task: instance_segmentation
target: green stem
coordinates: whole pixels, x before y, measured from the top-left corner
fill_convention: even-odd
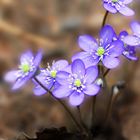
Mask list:
[[[62,105],[71,118],[79,130],[82,131],[83,129],[79,123],[77,121],[71,112],[65,104],[59,99],[54,96],[51,91],[46,88],[35,76],[34,79],[43,89],[44,89],[55,99]]]

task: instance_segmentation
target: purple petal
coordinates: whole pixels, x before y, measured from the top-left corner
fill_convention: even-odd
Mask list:
[[[128,4],[132,2],[134,0],[124,0],[123,2],[124,4]]]
[[[63,70],[66,72],[71,73],[71,65],[69,65]]]
[[[75,91],[76,92],[74,92],[70,95],[69,100],[70,104],[74,106],[78,106],[83,102],[84,98],[84,93],[80,92],[82,93],[79,93]]]
[[[135,33],[133,34],[140,35],[140,24],[138,22],[134,21],[135,22],[131,22],[130,27],[131,25],[132,31]]]
[[[109,49],[108,47],[109,53],[112,57],[117,57],[121,55],[123,53],[124,49],[123,47],[124,43],[122,41],[118,40],[115,41],[111,43]]]
[[[107,56],[102,60],[104,65],[104,66],[110,69],[116,68],[119,64],[119,62],[120,62],[118,58],[114,58],[109,56]]]
[[[72,61],[76,60],[77,59],[81,59],[84,63],[86,67],[93,66],[97,64],[98,64],[99,60],[99,57],[96,55],[92,56],[92,55],[86,52],[80,52],[76,54],[72,57]]]
[[[23,53],[20,58],[20,61],[21,63],[25,61],[31,61],[29,60],[33,59],[33,55],[31,51],[26,51],[28,52]]]
[[[131,46],[126,46],[124,51],[123,54],[124,56],[130,60],[131,60],[135,61],[139,59],[136,57],[136,52],[135,47]]]
[[[84,59],[91,56],[92,55],[88,52],[78,52],[80,53],[76,53],[73,57],[72,55],[72,61],[76,60],[77,59]]]
[[[62,98],[66,97],[70,95],[72,91],[71,90],[69,87],[69,85],[65,85],[63,86],[59,86],[59,87],[54,89],[52,93],[56,98]]]
[[[85,66],[82,60],[78,59],[77,59],[73,61],[72,64],[71,69],[73,74],[78,74],[76,75],[84,76],[85,74]]]
[[[33,91],[36,96],[40,96],[46,93],[47,91],[39,85],[37,86],[33,89]]]
[[[26,76],[26,77],[18,79],[12,88],[12,90],[16,90],[20,88],[21,87],[26,84],[26,83],[30,78]]]
[[[123,32],[120,32],[119,37],[120,40],[123,40],[124,37],[128,35],[129,34],[125,31],[121,31]]]
[[[16,81],[17,77],[16,74],[17,76],[18,71],[16,70],[12,70],[14,71],[11,71],[5,74],[7,75],[4,76],[4,80],[7,82],[11,82],[12,83]]]
[[[61,70],[68,66],[68,61],[64,60],[61,60],[57,61],[53,64],[52,69]]]
[[[90,66],[92,67],[88,67],[86,70],[86,74],[85,77],[86,83],[91,84],[93,82],[94,82],[98,75],[98,68],[95,66]]]
[[[104,8],[108,11],[112,13],[117,13],[117,12],[116,8],[111,5],[112,4],[104,3]]]
[[[91,84],[86,86],[86,91],[85,89],[84,93],[90,96],[96,95],[99,91],[100,90],[100,86],[99,86],[95,84]]]
[[[100,34],[101,42],[102,44],[101,45],[105,46],[106,45],[110,43],[111,43],[115,33],[113,29],[110,25],[106,25],[101,29]]]
[[[122,6],[121,8],[120,6],[119,12],[124,15],[127,16],[133,16],[135,13],[133,10],[126,6]]]
[[[123,42],[128,45],[132,46],[136,46],[140,45],[140,38],[137,37],[132,35],[127,35],[129,36],[124,37]]]
[[[34,60],[34,64],[37,68],[38,67],[41,61],[42,57],[42,52],[43,51],[39,50]]]
[[[136,56],[132,55],[128,52],[124,52],[123,55],[130,60],[137,61],[138,59]]]
[[[69,73],[65,71],[59,71],[57,74],[56,80],[59,84],[64,85],[68,84],[68,80],[70,73]]]
[[[82,35],[84,36],[80,36],[78,39],[78,41],[80,48],[84,50],[84,51],[91,52],[92,50],[96,50],[98,46],[96,40],[92,37],[89,35]]]

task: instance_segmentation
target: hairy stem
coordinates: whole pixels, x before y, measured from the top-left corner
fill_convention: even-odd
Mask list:
[[[103,27],[106,23],[107,17],[109,13],[107,10],[106,12],[103,19],[102,26]]]
[[[77,106],[77,109],[79,117],[80,122],[82,126],[86,133],[87,132],[88,134],[88,129],[82,119],[81,110],[80,111],[80,106]]]
[[[53,96],[52,92],[48,89],[35,77],[34,76],[34,80],[44,89],[55,99],[62,105],[71,118],[79,130],[82,131],[83,129],[76,119],[75,118],[67,106],[59,99],[54,96]]]
[[[111,116],[111,112],[114,104],[118,97],[119,93],[114,93],[114,90],[115,86],[112,86],[111,94],[109,100],[108,107],[107,105],[107,110],[105,118],[105,124],[107,124]]]
[[[104,79],[110,71],[110,69],[107,69],[103,75]]]
[[[95,116],[95,109],[96,99],[96,95],[92,97],[92,118],[91,116],[92,121],[92,125],[93,125]]]

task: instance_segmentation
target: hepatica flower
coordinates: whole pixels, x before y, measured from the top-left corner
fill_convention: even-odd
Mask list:
[[[136,57],[136,50],[134,49],[137,49],[133,46],[128,45],[124,43],[123,47],[124,45],[124,48],[123,55],[130,60],[134,60],[135,61],[139,59]],[[126,31],[122,31],[119,35],[119,39],[123,41],[123,40],[127,35],[128,37],[128,33]]]
[[[130,25],[133,33],[132,35],[128,35],[125,37],[124,37],[123,41],[127,44],[132,46],[136,46],[140,45],[140,24],[138,22],[134,21],[133,23],[132,21]]]
[[[40,74],[35,77],[49,90],[52,88],[53,85],[54,87],[58,85],[58,82],[56,81],[57,75],[58,72],[68,66],[68,62],[65,60],[58,60],[60,61],[53,62],[51,67],[48,63],[48,67],[45,69],[40,70]],[[38,96],[41,95],[45,94],[46,92],[46,90],[41,87],[38,83],[34,81],[35,85],[34,92],[34,94]]]
[[[19,88],[25,84],[28,80],[35,76],[36,73],[38,69],[42,56],[42,54],[40,50],[35,57],[33,56],[32,52],[28,51],[26,52],[25,53],[21,55],[20,62],[20,66],[19,64],[18,70],[13,70],[9,72],[5,75],[5,79],[6,81],[14,83],[13,87],[12,89],[14,90]]]
[[[97,94],[99,92],[100,86],[99,86],[92,82],[94,82],[98,75],[98,71],[97,67],[93,66],[86,68],[82,60],[79,59],[75,60],[74,60],[71,65],[71,69],[70,72],[62,71],[58,72],[58,74],[57,81],[61,84],[55,90],[54,88],[53,95],[58,98],[63,98],[69,96],[69,101],[73,106],[77,106],[81,104],[83,102],[85,95],[93,96]]]
[[[88,35],[84,35],[79,37],[78,42],[81,49],[85,51],[78,53],[72,57],[72,60],[78,59],[78,58],[83,60],[87,67],[90,66],[96,65],[101,61],[104,65],[106,67],[110,69],[114,68],[118,66],[120,61],[119,62],[118,56],[120,56],[122,54],[123,50],[123,42],[119,40],[117,40],[113,41],[113,37],[115,36],[115,33],[113,29],[110,25],[107,25],[103,27],[100,32],[100,38],[98,42],[92,37]]]
[[[127,4],[131,3],[133,0],[103,0],[103,4],[105,9],[110,12],[113,13],[117,13],[118,12],[126,16],[130,16],[134,15],[134,11],[132,10],[128,7],[127,8]]]

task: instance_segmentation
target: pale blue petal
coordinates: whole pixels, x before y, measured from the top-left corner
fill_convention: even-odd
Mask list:
[[[134,0],[124,0],[123,2],[124,4],[128,4],[132,2]]]
[[[42,50],[39,50],[37,54],[34,59],[34,64],[37,68],[38,67],[41,61],[42,57]]]
[[[140,35],[140,24],[138,22],[134,21],[133,22],[132,21],[130,25],[132,29],[132,31],[135,33],[133,34]]]
[[[113,29],[110,25],[106,25],[101,29],[100,34],[100,40],[102,44],[101,43],[102,47],[103,47],[112,42],[113,38],[115,33]]]
[[[37,86],[33,89],[33,91],[36,96],[40,96],[46,93],[47,93],[47,91],[39,85]]]
[[[80,52],[76,54],[72,57],[72,61],[73,61],[77,59],[81,59],[84,63],[86,67],[86,68],[90,66],[94,66],[98,64],[99,60],[99,57],[96,55],[94,55],[94,56],[86,52]]]
[[[86,90],[84,90],[84,93],[90,96],[94,96],[95,95],[99,92],[100,88],[101,87],[95,84],[91,84],[86,86]]]
[[[85,77],[86,83],[91,84],[93,82],[94,82],[98,75],[98,70],[97,66],[90,66],[92,67],[88,67],[86,70],[86,74]]]
[[[84,51],[91,52],[92,50],[96,50],[98,46],[97,42],[96,41],[92,36],[88,35],[83,35],[79,37],[78,40],[78,41],[80,48],[84,50]]]
[[[21,55],[20,60],[21,63],[26,61],[29,62],[32,58],[33,60],[33,55],[31,51],[30,50],[26,52]]]
[[[122,6],[121,8],[120,6],[119,12],[124,15],[127,16],[133,16],[135,13],[133,10],[126,6]]]
[[[56,61],[52,66],[52,69],[61,70],[65,69],[64,68],[68,66],[68,61],[64,60],[60,60]]]
[[[70,104],[73,106],[78,106],[83,102],[84,98],[84,93],[80,92],[82,93],[79,93],[75,91],[70,95],[69,100]]]
[[[111,56],[106,56],[102,61],[105,67],[109,68],[107,69],[112,69],[117,67],[118,66],[120,62],[118,58],[110,57]]]
[[[84,76],[85,74],[85,66],[82,60],[78,59],[77,59],[73,61],[72,64],[71,69],[73,74],[78,74],[76,75]]]
[[[16,70],[12,70],[14,71],[11,71],[5,74],[4,79],[6,82],[11,82],[12,83],[16,81],[17,77],[17,75],[18,71]]]
[[[104,8],[108,11],[112,13],[117,13],[117,12],[116,8],[111,5],[112,4],[104,3]]]
[[[68,80],[70,73],[69,73],[65,71],[59,71],[57,74],[56,80],[59,84],[64,85],[65,85],[69,83]]]
[[[140,45],[140,38],[137,37],[132,35],[127,35],[129,36],[124,37],[123,42],[128,45],[132,46],[136,46]]]
[[[111,43],[109,49],[108,47],[109,53],[112,57],[116,57],[120,56],[123,52],[124,50],[123,45],[124,47],[124,43],[122,41],[118,40],[115,41]]]
[[[12,88],[12,90],[16,90],[20,88],[25,85],[30,78],[26,76],[26,77],[23,78],[19,78],[15,83]]]
[[[60,86],[54,89],[52,93],[56,98],[64,98],[70,95],[72,91],[71,90],[69,87],[69,85],[63,85],[65,86]]]

